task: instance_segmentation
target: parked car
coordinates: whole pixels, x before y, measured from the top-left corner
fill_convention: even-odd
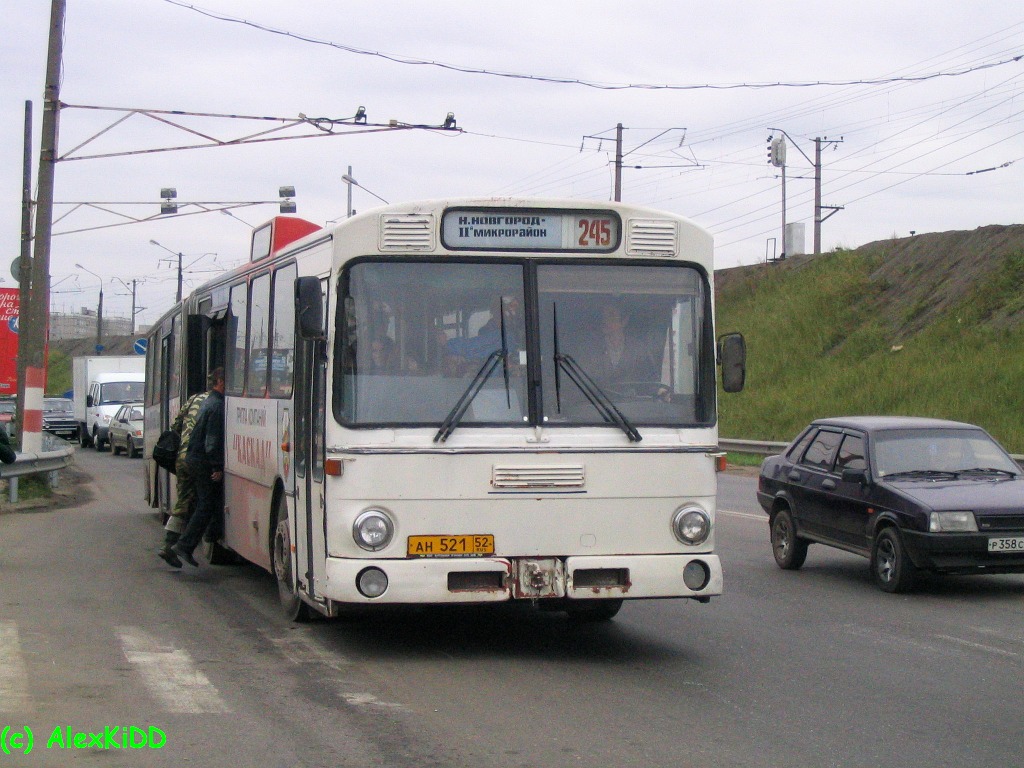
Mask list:
[[[108,438],[112,454],[116,455],[123,449],[129,458],[134,458],[142,452],[144,439],[144,407],[140,404],[125,404],[118,409],[110,423],[108,431]]]
[[[783,454],[766,458],[761,467],[757,497],[770,519],[770,538],[775,559],[780,568],[794,570],[804,565],[810,543],[821,543],[868,557],[875,584],[889,593],[910,590],[919,569],[942,574],[1024,573],[1024,474],[1004,449],[982,428],[966,423],[907,417],[849,417],[816,420],[797,437]]]
[[[78,435],[78,424],[73,412],[73,401],[69,399],[60,397],[46,397],[43,402],[43,430],[68,440],[76,440]]]
[[[9,434],[14,434],[14,422],[16,417],[17,403],[16,398],[10,397],[2,397],[0,400],[0,424],[7,428]]]

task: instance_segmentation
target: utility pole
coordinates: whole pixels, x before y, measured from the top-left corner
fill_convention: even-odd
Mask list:
[[[783,217],[783,244],[782,251],[784,256],[786,251],[785,232],[786,222],[785,177],[785,139],[789,139],[800,153],[814,169],[814,254],[818,255],[821,251],[821,223],[843,208],[842,206],[822,206],[821,201],[822,169],[821,154],[822,144],[837,144],[843,141],[842,136],[838,141],[820,137],[815,137],[815,159],[812,161],[796,142],[782,129],[769,128],[770,131],[778,132],[782,136],[774,138],[769,137],[769,147],[768,154],[770,163],[782,168],[782,179],[783,199],[782,203]],[[777,143],[781,143],[781,163],[777,161],[776,147]],[[832,210],[828,215],[822,216],[822,209]]]
[[[26,328],[24,321],[30,313],[32,265],[31,263],[32,217],[31,183],[32,177],[31,163],[32,159],[32,101],[25,100],[25,113],[23,175],[21,241],[17,278],[19,285],[19,339],[24,339]],[[23,343],[19,341],[19,347],[17,357],[17,415],[16,422],[19,432],[23,429],[26,359]]]
[[[132,298],[130,332],[131,336],[135,334],[135,318],[137,311],[136,305],[137,289],[137,284],[140,280],[132,278],[130,288],[127,283],[121,278],[113,278],[124,286],[126,290],[130,290]]]
[[[353,193],[352,189],[354,182],[352,175],[353,168],[349,164],[346,176],[342,177],[345,182],[347,187],[347,218],[351,218],[354,214],[352,197]]]
[[[622,123],[618,123],[616,127],[616,149],[615,160],[614,183],[614,201],[618,202],[622,199],[621,195],[622,191],[621,187],[622,175],[623,153],[622,149],[623,131],[623,127]]]
[[[66,4],[66,0],[51,0],[51,10],[38,177],[38,193],[31,281],[32,299],[27,316],[20,318],[29,325],[26,334],[23,321],[18,348],[24,350],[25,370],[24,415],[22,425],[22,450],[28,452],[40,452],[42,444],[42,402],[46,376],[45,352],[49,309],[49,274],[54,192],[59,126],[61,63]]]
[[[843,141],[842,137],[838,140],[829,140],[825,137],[818,137],[814,138],[815,146],[815,159],[814,163],[815,175],[815,199],[814,222],[814,254],[818,255],[821,251],[821,223],[843,208],[842,206],[822,206],[821,199],[822,170],[821,155],[822,143],[836,144]],[[823,207],[832,210],[827,216],[822,216]]]

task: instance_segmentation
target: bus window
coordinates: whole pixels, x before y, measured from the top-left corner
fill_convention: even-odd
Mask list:
[[[246,361],[247,285],[243,283],[231,287],[229,310],[227,326],[227,344],[226,353],[228,357],[228,364],[226,368],[226,394],[242,395],[245,381]]]
[[[335,381],[337,417],[349,424],[441,424],[476,376],[498,359],[461,423],[523,423],[528,413],[524,305],[524,270],[521,264],[493,263],[388,262],[361,262],[352,266],[343,284],[337,353],[340,375]]]
[[[276,271],[274,276],[270,379],[269,393],[273,397],[290,397],[292,390],[292,380],[294,361],[295,329],[295,311],[294,286],[297,273],[296,265],[292,264]]]
[[[261,397],[266,394],[268,367],[268,353],[270,326],[270,274],[264,274],[253,280],[251,286],[249,327],[250,328],[248,379],[245,392],[249,396]]]

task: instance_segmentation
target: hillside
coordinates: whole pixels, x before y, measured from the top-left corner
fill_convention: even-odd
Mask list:
[[[58,395],[70,390],[72,386],[72,357],[93,355],[95,348],[95,337],[80,339],[51,340],[49,347],[46,393]],[[104,355],[110,356],[127,355],[134,355],[133,344],[140,334],[133,336],[108,337],[104,339]]]
[[[1024,225],[983,227],[973,231],[937,233],[875,242],[859,248],[716,272],[718,332],[741,331],[747,336],[749,362],[747,391],[720,399],[723,436],[778,440],[790,439],[811,417],[860,413],[910,414],[958,419],[982,424],[1015,453],[1024,449]]]

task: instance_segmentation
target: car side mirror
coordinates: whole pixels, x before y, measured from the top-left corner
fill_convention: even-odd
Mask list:
[[[866,469],[847,468],[842,471],[841,478],[843,482],[854,483],[858,483],[865,486],[868,482],[868,474]]]
[[[91,395],[87,395],[86,398],[86,406],[89,407],[93,407],[93,396]]]

